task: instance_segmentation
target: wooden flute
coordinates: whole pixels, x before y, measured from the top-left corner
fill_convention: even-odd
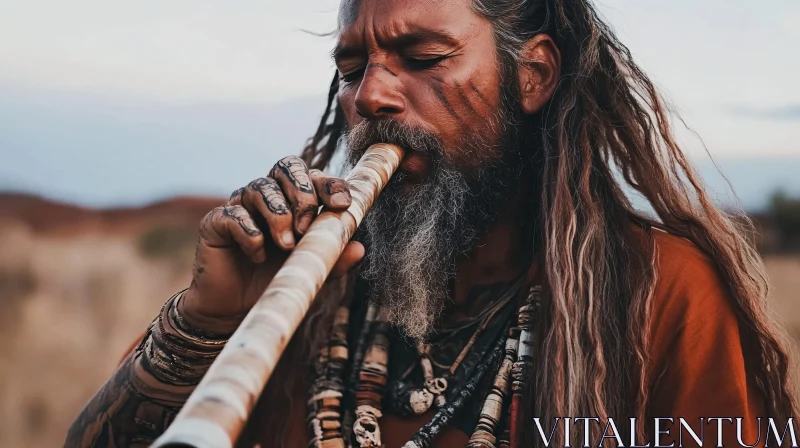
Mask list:
[[[289,341],[300,324],[336,262],[365,215],[399,165],[405,152],[399,146],[381,143],[371,146],[347,177],[353,202],[347,211],[339,212],[323,211],[314,221],[226,345],[167,430],[151,446],[158,448],[174,447],[215,448],[233,447]]]

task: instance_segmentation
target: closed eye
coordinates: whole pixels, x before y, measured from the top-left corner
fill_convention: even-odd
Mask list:
[[[362,68],[355,71],[340,76],[340,80],[346,83],[352,83],[356,81],[362,77],[366,68]]]
[[[447,54],[443,56],[439,56],[427,58],[412,58],[408,57],[404,58],[404,62],[407,67],[412,70],[424,70],[432,68],[439,64],[441,62],[449,57]]]

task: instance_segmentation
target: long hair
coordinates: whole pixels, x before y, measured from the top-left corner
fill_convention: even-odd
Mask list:
[[[647,386],[651,302],[657,278],[656,250],[642,242],[642,228],[658,227],[692,241],[712,259],[724,284],[728,285],[744,342],[748,344],[747,367],[764,395],[767,414],[784,420],[793,414],[794,406],[788,383],[789,362],[784,339],[767,311],[768,288],[762,261],[747,237],[753,226],[744,214],[729,214],[712,204],[698,176],[676,142],[671,127],[669,110],[654,86],[588,0],[473,0],[473,9],[492,23],[500,62],[511,67],[527,63],[518,57],[521,46],[534,35],[545,32],[553,38],[562,56],[562,76],[553,97],[536,119],[534,164],[542,170],[532,191],[541,192],[528,203],[537,217],[537,253],[543,263],[547,301],[542,308],[544,320],[536,355],[540,360],[531,388],[548,392],[539,397],[531,393],[531,411],[547,421],[555,416],[639,417],[643,422],[650,393]],[[331,161],[346,122],[336,98],[338,79],[334,76],[325,112],[318,131],[301,153],[310,167],[323,168]],[[651,206],[656,218],[635,209],[624,193],[627,188],[639,193]]]

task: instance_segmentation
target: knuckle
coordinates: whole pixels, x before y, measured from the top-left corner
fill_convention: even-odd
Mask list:
[[[252,202],[252,197],[253,199],[254,194],[257,194],[256,190],[253,189],[248,186],[244,192],[243,192],[241,197],[243,205]]]
[[[302,165],[305,169],[305,164],[299,157],[292,155],[281,158],[273,167],[270,173],[278,173],[283,168],[291,166],[295,166]]]
[[[319,203],[318,198],[314,195],[300,195],[297,199],[296,203],[294,208],[299,211],[307,211],[306,209],[319,207]]]
[[[276,180],[272,178],[265,178],[265,182],[262,183],[259,187],[260,191],[265,192],[283,192],[280,186]]]
[[[250,237],[255,237],[261,234],[261,231],[256,227],[255,222],[249,212],[243,207],[239,205],[235,205],[233,206],[228,206],[224,208],[223,213],[227,220],[226,224],[234,228],[237,226]]]
[[[247,184],[247,190],[257,190],[267,183],[267,182],[266,178],[262,177],[261,177],[251,181],[251,182]]]
[[[304,161],[298,156],[294,155],[290,155],[281,159],[281,162],[284,162],[288,164],[299,164],[305,167],[306,165]]]
[[[333,194],[343,192],[348,190],[346,182],[341,179],[337,178],[329,178],[324,182],[323,186],[326,193],[330,195]]]
[[[229,199],[229,200],[233,200],[241,197],[242,194],[245,190],[244,186],[235,190],[230,194]]]
[[[213,209],[207,214],[206,215],[204,219],[213,220],[213,219],[217,219],[223,215],[226,208],[226,206],[218,206]]]
[[[307,172],[307,168],[305,162],[299,157],[295,155],[291,155],[281,158],[275,165],[272,169],[270,173],[270,177],[275,177],[283,173],[285,175],[290,175],[293,170],[300,169]]]
[[[261,197],[261,193],[260,189],[248,187],[246,191],[242,194],[242,203],[247,205],[252,206],[257,203],[257,202]]]
[[[266,216],[267,219],[275,219],[280,220],[284,217],[291,217],[291,212],[289,208],[285,202],[267,202],[266,204],[269,211],[270,215]]]
[[[298,217],[316,213],[318,206],[316,203],[310,203],[306,204],[299,204],[296,208],[296,213]]]
[[[238,220],[247,221],[251,219],[250,215],[244,207],[240,205],[225,206],[222,211],[223,215],[227,218]]]
[[[261,233],[250,238],[245,239],[238,244],[245,252],[249,253],[253,253],[260,249],[263,245],[263,237]]]
[[[224,206],[218,206],[213,209],[206,214],[201,220],[200,225],[200,232],[203,233],[208,231],[210,226],[223,215]]]
[[[258,197],[253,199],[262,202],[270,213],[274,215],[285,215],[289,214],[289,209],[283,191],[277,183],[273,180],[272,182],[265,185],[256,193]]]

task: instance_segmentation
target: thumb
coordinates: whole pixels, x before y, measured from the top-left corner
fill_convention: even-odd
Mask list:
[[[360,261],[364,258],[365,252],[364,246],[360,243],[355,241],[351,241],[347,245],[333,268],[330,277],[333,278],[338,278],[343,276],[355,266]]]

